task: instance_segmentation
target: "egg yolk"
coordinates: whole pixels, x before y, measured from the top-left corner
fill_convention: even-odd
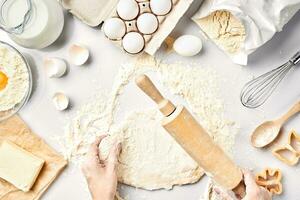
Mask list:
[[[8,81],[8,77],[7,77],[5,73],[4,75],[4,73],[0,71],[0,91],[4,89],[5,89],[5,88],[7,85]]]

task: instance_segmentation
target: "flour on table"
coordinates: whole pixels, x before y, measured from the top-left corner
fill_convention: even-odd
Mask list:
[[[141,61],[138,60],[130,65],[123,65],[120,70],[116,77],[110,93],[108,93],[102,90],[97,91],[92,97],[93,100],[83,105],[77,112],[75,116],[71,119],[69,124],[65,128],[65,136],[59,141],[63,147],[63,153],[67,159],[72,161],[76,163],[81,162],[83,157],[86,153],[90,144],[92,143],[99,134],[108,133],[113,123],[114,116],[118,106],[119,101],[119,97],[122,93],[125,86],[132,80],[133,80],[137,72],[137,71],[141,71],[146,70],[147,66],[155,65],[155,61],[150,57],[145,57],[143,56]]]
[[[159,70],[164,84],[171,93],[181,96],[187,103],[188,108],[195,116],[199,122],[208,132],[213,139],[221,146],[223,150],[229,154],[231,154],[234,143],[234,139],[237,133],[237,130],[233,121],[227,120],[224,115],[224,105],[219,96],[220,92],[219,91],[218,79],[220,78],[215,71],[209,68],[204,68],[200,66],[189,66],[182,64],[160,64]]]
[[[227,121],[224,116],[223,102],[219,98],[217,75],[212,69],[199,66],[189,66],[181,64],[163,64],[155,60],[151,57],[142,57],[121,67],[112,87],[111,92],[107,94],[100,90],[95,96],[94,100],[85,105],[70,122],[68,127],[66,127],[66,135],[63,141],[65,156],[70,160],[75,162],[80,161],[95,137],[102,133],[109,133],[109,137],[105,138],[100,147],[101,156],[106,157],[111,145],[118,141],[122,141],[122,152],[119,159],[118,174],[119,181],[132,186],[151,190],[164,188],[165,189],[170,189],[175,185],[179,185],[193,183],[199,180],[203,176],[203,171],[161,126],[160,121],[162,116],[155,107],[153,110],[137,109],[126,114],[123,121],[119,122],[114,121],[117,109],[122,109],[119,104],[119,97],[124,92],[124,87],[138,75],[147,72],[156,72],[165,88],[173,94],[181,97],[185,102],[188,108],[208,131],[212,137],[224,150],[230,154],[234,139],[237,132],[232,122]]]

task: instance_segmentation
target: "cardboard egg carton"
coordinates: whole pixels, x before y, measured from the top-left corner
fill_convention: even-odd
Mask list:
[[[143,46],[137,49],[140,51],[131,53],[125,50],[127,53],[134,54],[145,52],[153,56],[163,42],[175,27],[178,22],[190,6],[194,0],[164,0],[161,2],[171,1],[172,4],[171,9],[168,13],[162,15],[156,14],[152,10],[150,5],[151,1],[156,1],[154,0],[134,0],[138,5],[138,9],[139,11],[137,15],[134,19],[126,20],[119,15],[117,11],[118,3],[123,0],[114,0],[110,1],[104,0],[89,0],[85,1],[77,0],[60,0],[63,6],[67,9],[73,14],[85,23],[91,26],[96,26],[103,22],[105,27],[105,21],[111,18],[118,18],[122,20],[125,24],[126,30],[125,34],[119,39],[111,39],[111,41],[119,46],[124,50],[123,38],[129,33],[135,32],[136,36],[141,35],[143,39],[138,38],[143,45]],[[153,33],[149,34],[144,34],[138,29],[137,25],[137,21],[138,17],[144,13],[148,13],[153,14],[156,18],[158,22],[158,27]],[[130,46],[132,42],[135,42],[134,37],[129,44]],[[160,2],[156,0],[157,3],[160,4]],[[136,46],[133,47],[137,48]]]
[[[266,168],[260,173],[256,175],[256,183],[261,186],[268,190],[269,192],[273,194],[280,195],[283,191],[281,182],[282,176],[281,170],[280,169],[276,169]]]
[[[137,16],[131,20],[124,20],[117,12],[116,10],[112,17],[113,18],[118,18],[124,21],[126,28],[126,32],[123,37],[119,40],[110,40],[118,45],[128,53],[132,54],[136,54],[140,53],[144,51],[151,55],[153,55],[163,42],[165,39],[175,26],[177,24],[170,24],[172,19],[172,22],[177,21],[180,19],[178,15],[178,6],[182,7],[184,3],[188,1],[182,0],[170,0],[172,4],[170,11],[163,15],[160,15],[153,13],[150,4],[150,0],[137,0],[139,7],[139,12]],[[145,13],[149,13],[153,14],[156,18],[158,22],[158,26],[154,32],[149,34],[146,34],[139,30],[137,23],[138,18]],[[125,35],[131,32],[135,32],[141,34],[144,40],[143,48],[141,48],[137,51],[133,52],[127,50],[123,39],[127,36]],[[181,12],[180,17],[184,14]],[[189,7],[183,6],[187,9]],[[167,36],[165,32],[168,32]],[[181,4],[178,3],[181,2]],[[104,24],[105,27],[105,21]],[[105,35],[105,30],[104,33]]]
[[[289,132],[288,143],[285,145],[274,149],[273,152],[272,152],[274,156],[283,162],[291,166],[292,166],[296,165],[299,161],[300,155],[300,135],[299,135],[294,131]]]

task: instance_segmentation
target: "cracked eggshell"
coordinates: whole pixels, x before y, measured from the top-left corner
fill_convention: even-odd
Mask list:
[[[108,19],[104,22],[103,29],[104,33],[109,39],[114,40],[119,40],[125,35],[126,31],[126,26],[123,20],[119,19],[121,18],[113,18]]]
[[[77,44],[73,44],[69,49],[69,58],[71,63],[78,66],[83,65],[88,60],[89,56],[89,50],[85,46]]]
[[[65,73],[67,69],[67,65],[65,61],[63,59],[57,58],[46,58],[44,61],[44,67],[49,78],[58,78],[62,77]]]
[[[122,41],[122,45],[125,51],[132,54],[136,54],[141,52],[144,49],[145,43],[143,36],[140,33],[136,32],[128,32],[124,37]]]
[[[68,108],[69,104],[69,99],[64,93],[58,92],[54,94],[52,100],[57,110],[62,111]]]
[[[124,20],[132,20],[136,18],[138,16],[139,12],[139,7],[138,3],[134,0],[120,0],[118,4],[117,5],[117,13],[121,19],[122,18]]]
[[[173,45],[173,48],[175,52],[182,56],[193,56],[197,54],[201,51],[202,47],[202,43],[201,39],[195,36],[191,35],[184,35],[176,39]]]
[[[170,0],[150,0],[150,7],[153,13],[157,15],[166,15],[171,11],[172,7],[172,1]]]
[[[141,15],[137,18],[137,27],[140,32],[144,34],[151,34],[155,32],[158,28],[158,20],[154,14],[150,13],[145,13]]]

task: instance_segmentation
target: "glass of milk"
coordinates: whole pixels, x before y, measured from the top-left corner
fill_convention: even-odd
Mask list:
[[[24,47],[31,48],[40,49],[48,46],[54,42],[60,35],[62,31],[64,23],[64,17],[62,8],[59,3],[55,0],[0,0],[1,4],[0,19],[0,28],[8,32],[10,36],[15,42]]]

